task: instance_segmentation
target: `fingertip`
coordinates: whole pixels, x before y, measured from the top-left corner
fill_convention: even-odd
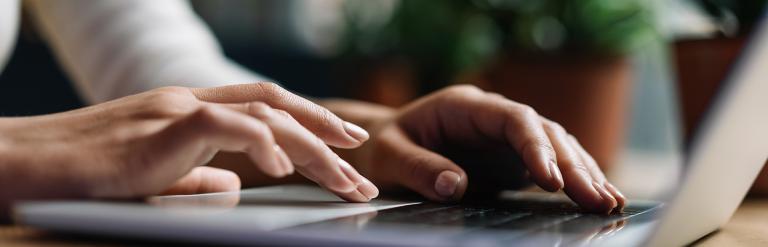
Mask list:
[[[340,131],[327,132],[323,133],[318,133],[318,136],[328,145],[338,148],[347,149],[351,149],[359,147],[366,141],[371,137],[365,129],[349,122],[342,121],[342,130]]]
[[[550,160],[549,163],[548,167],[549,175],[549,184],[551,187],[547,190],[551,192],[556,192],[564,188],[564,180],[557,164],[555,160]]]
[[[267,175],[272,177],[279,178],[286,176],[287,172],[284,167],[278,153],[275,152],[274,155],[267,156],[264,152],[250,151],[248,154],[253,162],[259,167],[259,169]]]
[[[357,190],[353,190],[353,191],[341,193],[336,193],[337,195],[346,201],[350,202],[361,203],[369,202],[371,199],[363,194],[361,191]]]
[[[358,186],[359,186],[360,182],[355,182],[357,181],[351,179],[349,175],[347,175],[347,169],[341,168],[344,166],[340,164],[338,168],[338,172],[341,172],[340,176],[333,176],[337,179],[331,179],[325,183],[323,185],[327,188],[333,191],[341,193],[349,193],[357,190]]]
[[[345,121],[343,121],[343,127],[346,133],[351,137],[361,144],[369,139],[370,137],[369,133],[366,130],[359,126],[349,122]]]
[[[209,171],[215,171],[214,174],[218,177],[213,179],[220,184],[217,188],[210,189],[215,192],[218,191],[224,192],[233,191],[237,191],[241,189],[241,181],[238,175],[232,171],[221,169],[209,169]]]
[[[609,182],[605,182],[605,186],[604,187],[613,195],[616,200],[617,204],[617,208],[616,209],[620,212],[623,210],[627,203],[627,198],[613,185]]]
[[[193,194],[223,192],[238,191],[241,187],[241,182],[237,174],[231,171],[217,168],[203,166],[194,168],[165,191],[160,194],[166,195]]]
[[[358,187],[358,191],[360,192],[369,199],[372,199],[377,198],[380,192],[376,186],[371,182],[367,179],[364,178],[364,183],[359,186]]]
[[[341,169],[345,176],[356,185],[358,186],[362,184],[363,182],[363,177],[346,161],[338,157],[337,162],[338,162]]]
[[[434,184],[434,189],[438,196],[442,197],[444,199],[449,200],[455,197],[457,191],[461,182],[462,177],[457,173],[453,171],[447,170],[440,173],[437,177]]]
[[[282,148],[278,145],[274,145],[274,148],[277,156],[278,162],[281,165],[286,176],[294,173],[295,169],[292,162],[288,156]]]
[[[564,183],[562,175],[557,165],[556,158],[552,152],[551,145],[549,148],[545,148],[544,144],[529,144],[524,148],[523,158],[531,178],[538,186],[547,191],[552,192],[556,192],[564,187]]]
[[[602,212],[606,214],[610,214],[617,206],[617,202],[616,198],[601,185],[593,180],[592,185],[599,194],[602,202],[597,208],[597,212]]]
[[[340,182],[334,183],[326,186],[328,189],[341,193],[349,193],[355,191],[358,187],[351,182],[347,181],[342,181]]]

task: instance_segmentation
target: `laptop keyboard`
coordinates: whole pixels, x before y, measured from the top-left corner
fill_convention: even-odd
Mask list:
[[[649,207],[628,207],[622,212],[609,215],[602,215],[585,213],[578,207],[571,204],[547,202],[498,202],[494,203],[471,205],[443,205],[427,203],[381,211],[370,223],[381,223],[404,224],[427,227],[461,227],[465,231],[476,229],[516,230],[527,230],[542,229],[558,225],[560,231],[578,232],[587,229],[592,229],[602,227],[616,221],[647,211]]]
[[[616,225],[621,221],[642,213],[649,212],[654,206],[628,206],[623,212],[606,215],[586,213],[573,203],[565,203],[561,201],[549,201],[508,200],[480,203],[453,205],[438,204],[429,202],[379,211],[373,218],[366,220],[365,226],[359,230],[371,227],[394,225],[406,225],[410,229],[432,229],[441,228],[455,233],[457,238],[474,232],[492,230],[503,232],[506,238],[514,238],[525,234],[537,232],[580,233],[591,232]],[[315,227],[325,227],[337,225],[346,219],[342,218],[335,220],[308,224]]]

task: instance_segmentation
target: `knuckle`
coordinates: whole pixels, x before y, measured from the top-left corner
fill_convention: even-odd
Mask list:
[[[567,135],[567,139],[573,143],[579,145],[579,146],[581,145],[577,138],[573,135],[569,133]]]
[[[259,82],[254,84],[258,93],[262,95],[264,98],[269,99],[279,99],[284,97],[287,92],[286,90],[274,83],[268,82]]]
[[[562,168],[572,173],[579,174],[585,176],[591,176],[590,170],[588,168],[584,163],[578,162],[564,162]]]
[[[481,89],[473,85],[465,84],[462,84],[458,85],[454,85],[447,87],[444,91],[446,94],[451,95],[469,96],[480,95],[484,93]]]
[[[540,142],[536,145],[538,145],[540,149],[547,153],[549,156],[550,157],[557,157],[556,154],[556,153],[552,145],[547,143],[541,142]]]
[[[274,109],[275,112],[280,115],[285,117],[289,117],[292,118],[292,116],[286,111],[278,109]]]
[[[340,120],[331,112],[324,108],[317,108],[316,116],[317,116],[315,124],[317,129],[316,130],[317,134],[322,138],[335,133],[333,130],[341,126]]]
[[[248,114],[260,119],[271,118],[274,111],[268,104],[261,102],[248,102],[250,103],[245,103],[247,104],[247,108]]]
[[[275,145],[275,138],[273,134],[271,129],[265,124],[263,124],[259,122],[259,124],[256,124],[252,126],[253,130],[256,135],[255,137],[257,141],[260,141],[266,144]]]
[[[448,87],[444,89],[436,95],[438,100],[445,104],[456,107],[463,107],[465,103],[482,101],[485,94],[482,90],[472,85],[454,85]]]
[[[498,93],[493,92],[489,92],[486,94],[489,98],[497,100],[503,100],[507,101],[508,99],[508,98]]]
[[[423,177],[424,168],[429,166],[430,162],[429,158],[423,155],[413,155],[404,157],[404,161],[405,167],[403,175],[409,178],[416,178]]]
[[[190,126],[200,132],[208,131],[217,128],[218,123],[216,120],[216,110],[214,107],[203,105],[196,110],[184,123]]]
[[[525,142],[523,147],[520,150],[525,154],[529,152],[531,152],[531,148],[533,151],[540,150],[544,152],[551,157],[556,157],[555,155],[555,151],[551,144],[546,140],[542,137],[541,138],[537,138],[531,139]]]
[[[162,88],[152,92],[144,101],[146,111],[151,113],[152,117],[161,116],[159,117],[173,116],[177,116],[189,113],[198,107],[200,104],[192,94],[188,90],[181,88],[183,91],[178,88]]]
[[[162,87],[152,90],[153,92],[162,93],[175,94],[188,95],[192,94],[188,88],[176,86],[165,86],[167,87]]]
[[[327,146],[320,138],[314,137],[315,138],[311,138],[311,146],[315,151],[317,156],[322,156],[331,154],[328,152],[332,152]]]
[[[209,122],[216,119],[217,111],[218,110],[214,107],[206,105],[203,105],[196,111],[194,116],[193,119],[200,121]]]
[[[295,158],[294,161],[299,165],[308,167],[325,168],[333,166],[334,162],[331,160],[336,160],[331,158],[335,156],[331,150],[327,147],[323,141],[315,137],[310,139],[306,150],[304,150],[304,154],[300,156]]]
[[[546,128],[555,133],[564,134],[567,136],[570,136],[562,125],[556,122],[549,120],[544,119],[543,121],[544,123],[545,128]]]
[[[538,117],[539,115],[533,107],[523,104],[518,104],[516,108],[517,108],[516,111],[520,114],[526,117]]]

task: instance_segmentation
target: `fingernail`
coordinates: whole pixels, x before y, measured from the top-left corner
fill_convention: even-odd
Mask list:
[[[437,178],[435,184],[435,190],[437,194],[443,197],[448,198],[452,197],[455,193],[460,182],[461,178],[458,174],[452,171],[447,171],[447,170],[440,173]]]
[[[563,189],[564,185],[564,181],[561,173],[555,161],[550,161],[549,164],[549,168],[550,174],[552,181],[556,186],[557,190]]]
[[[363,142],[369,139],[369,135],[367,131],[360,127],[354,124],[345,121],[343,124],[345,132],[352,137],[360,142]]]
[[[274,148],[277,155],[280,163],[282,164],[285,175],[289,175],[294,173],[294,169],[293,165],[290,159],[285,152],[280,146],[274,144]]]
[[[357,186],[361,185],[363,182],[363,178],[349,163],[344,160],[340,158],[338,158],[338,162],[342,170],[348,179],[351,181]]]
[[[374,184],[364,177],[362,177],[363,181],[363,183],[359,186],[358,187],[358,191],[369,199],[371,199],[375,198],[379,195],[379,191],[377,187]]]
[[[618,205],[618,211],[622,211],[625,205],[626,201],[626,197],[613,185],[609,182],[605,182],[604,186],[608,191],[614,195],[617,201]]]
[[[607,213],[610,213],[616,206],[616,199],[602,186],[598,183],[594,181],[593,180],[592,184],[595,189],[600,195],[603,201],[609,205],[610,205],[610,207],[607,211]]]

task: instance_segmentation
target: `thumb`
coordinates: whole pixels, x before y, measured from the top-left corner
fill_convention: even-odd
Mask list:
[[[417,192],[431,200],[440,201],[455,201],[462,198],[467,188],[468,180],[465,171],[452,161],[445,157],[420,146],[413,142],[398,128],[390,128],[382,132],[379,153],[384,155],[387,160],[386,165],[376,169],[384,169],[383,174],[397,183]]]
[[[174,183],[172,186],[160,194],[165,195],[174,195],[195,194],[210,193],[236,191],[240,189],[241,185],[239,177],[233,172],[227,170],[216,168],[203,166],[194,168],[188,173]]]

